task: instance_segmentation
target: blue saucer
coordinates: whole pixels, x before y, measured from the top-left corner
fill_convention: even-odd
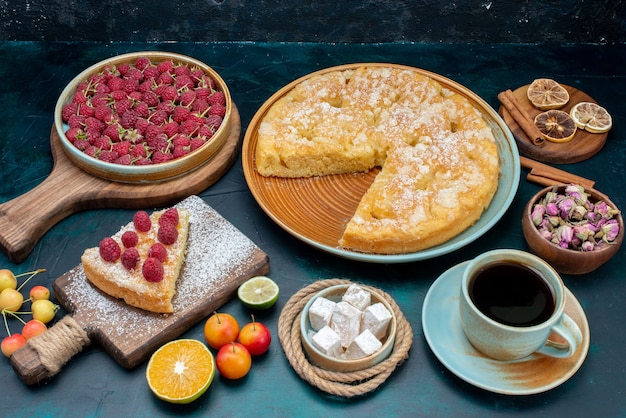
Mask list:
[[[537,354],[515,361],[500,361],[489,358],[476,350],[465,337],[461,325],[459,310],[460,287],[463,272],[469,262],[464,262],[444,272],[431,286],[424,301],[422,313],[422,325],[425,338],[431,349],[440,362],[456,376],[473,385],[492,392],[511,395],[524,395],[540,393],[558,386],[568,380],[582,365],[589,349],[589,329],[587,319],[581,306],[572,293],[566,288],[566,304],[565,311],[579,326],[583,335],[583,342],[571,358],[559,359]]]

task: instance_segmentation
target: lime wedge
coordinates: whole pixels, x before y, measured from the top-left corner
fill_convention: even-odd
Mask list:
[[[261,310],[269,308],[274,305],[278,298],[279,294],[279,286],[272,280],[265,276],[255,276],[242,284],[238,289],[238,297],[243,304],[248,307]]]

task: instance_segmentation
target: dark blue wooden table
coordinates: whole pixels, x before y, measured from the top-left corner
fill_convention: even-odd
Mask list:
[[[154,416],[187,415],[236,416],[487,416],[626,416],[626,360],[624,356],[626,305],[626,247],[608,263],[590,275],[562,277],[586,312],[591,332],[591,343],[586,361],[572,378],[548,392],[525,396],[500,395],[471,386],[446,369],[432,353],[422,333],[421,314],[423,300],[432,282],[448,268],[494,248],[527,249],[521,230],[521,215],[524,204],[541,187],[527,182],[523,169],[519,189],[509,210],[496,226],[472,245],[435,259],[396,265],[369,264],[337,258],[302,243],[274,224],[257,205],[246,185],[239,158],[227,175],[199,195],[268,253],[271,263],[270,275],[281,287],[281,296],[275,308],[256,316],[269,326],[275,338],[269,353],[255,362],[249,376],[236,382],[217,377],[206,394],[191,406],[166,405],[153,396],[145,382],[145,364],[129,371],[120,367],[98,345],[92,345],[70,361],[49,383],[27,388],[14,374],[8,360],[0,361],[2,388],[0,392],[0,416]],[[245,129],[259,106],[275,91],[296,78],[325,67],[354,62],[388,62],[405,64],[439,73],[468,87],[497,109],[497,92],[524,85],[539,77],[550,77],[586,92],[613,114],[614,127],[603,150],[592,159],[559,167],[597,181],[596,188],[609,195],[619,207],[626,208],[624,184],[626,173],[626,46],[572,45],[385,44],[163,43],[4,43],[0,44],[0,204],[25,193],[43,181],[52,169],[49,139],[55,102],[64,85],[87,66],[116,54],[141,50],[165,50],[193,56],[215,68],[228,83]],[[329,395],[304,382],[291,368],[277,339],[277,323],[283,304],[301,287],[324,278],[344,278],[381,287],[395,299],[413,328],[414,338],[409,357],[376,392],[349,400]],[[4,254],[0,254],[0,267],[21,272],[43,267],[48,271],[35,279],[46,286],[78,263],[82,251],[130,220],[133,210],[108,209],[76,213],[52,227],[22,264],[12,264]],[[249,313],[236,299],[221,308],[244,321]],[[202,323],[182,335],[203,340]]]

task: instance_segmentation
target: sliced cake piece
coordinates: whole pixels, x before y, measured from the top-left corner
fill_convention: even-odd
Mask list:
[[[188,235],[190,214],[186,209],[172,208],[166,210],[157,211],[150,215],[143,211],[138,211],[135,215],[133,221],[123,227],[115,235],[103,239],[97,247],[87,248],[81,258],[83,269],[88,280],[101,291],[113,297],[122,299],[128,304],[149,311],[159,313],[173,313],[172,299],[176,291],[176,283],[184,263]]]

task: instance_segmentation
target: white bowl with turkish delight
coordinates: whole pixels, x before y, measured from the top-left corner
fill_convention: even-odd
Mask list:
[[[361,370],[374,366],[387,358],[393,349],[396,331],[396,320],[392,307],[376,290],[368,286],[357,284],[343,284],[330,287],[321,291],[310,299],[303,310],[300,322],[303,348],[305,353],[312,364],[328,370],[340,372],[349,372]]]

